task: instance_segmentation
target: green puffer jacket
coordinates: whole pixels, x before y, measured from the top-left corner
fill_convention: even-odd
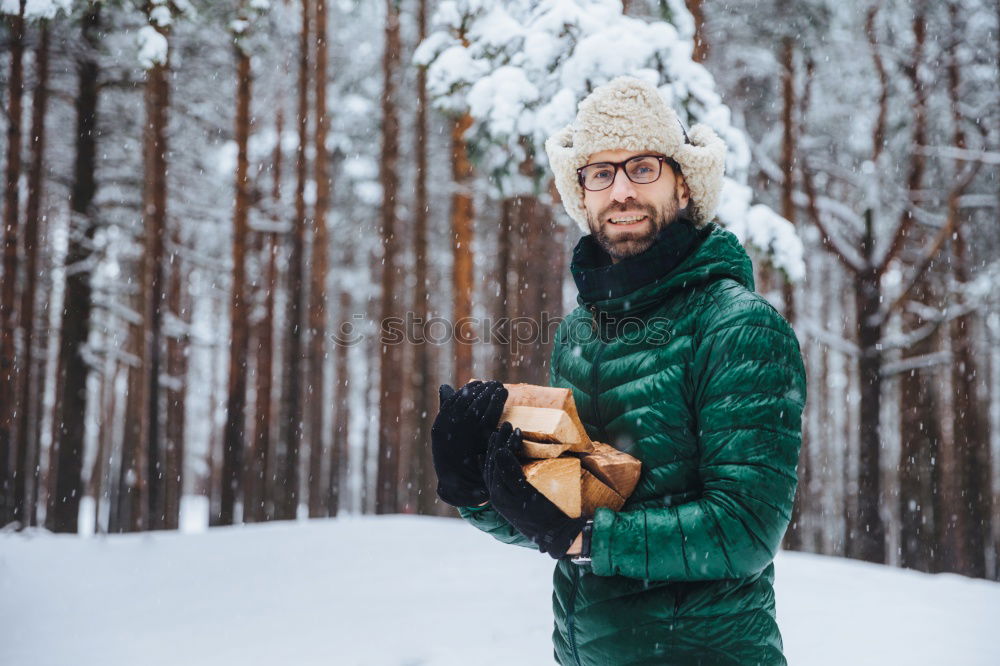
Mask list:
[[[591,566],[583,567],[561,559],[554,571],[555,658],[563,666],[764,665],[786,664],[775,614],[773,559],[790,519],[800,441],[800,419],[805,399],[805,374],[795,333],[781,315],[753,290],[751,262],[733,234],[712,223],[699,230],[685,220],[669,225],[651,250],[613,266],[589,235],[577,246],[571,268],[580,290],[579,306],[559,325],[549,374],[551,385],[571,388],[589,436],[627,452],[644,462],[638,487],[620,512],[600,508],[594,518]],[[534,546],[488,505],[459,510],[464,519],[504,542]]]

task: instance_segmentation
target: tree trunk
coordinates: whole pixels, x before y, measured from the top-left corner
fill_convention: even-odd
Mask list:
[[[24,28],[25,0],[20,0],[18,15],[10,15],[10,76],[6,89],[9,96],[8,116],[7,165],[4,192],[3,230],[3,281],[0,290],[0,528],[14,518],[14,479],[18,468],[10,463],[15,442],[18,411],[18,385],[21,368],[17,367],[15,356],[16,315],[18,264],[19,214],[19,181],[21,173]]]
[[[795,226],[796,212],[793,197],[795,186],[795,158],[797,150],[794,114],[796,107],[795,83],[794,42],[790,36],[782,37],[780,57],[782,84],[782,145],[780,163],[783,179],[781,190],[781,214]],[[791,550],[801,550],[803,542],[802,534],[804,514],[808,511],[809,497],[808,493],[810,477],[808,429],[803,429],[798,465],[798,481],[789,528],[784,539],[784,547]],[[788,275],[783,275],[782,291],[785,319],[794,324],[795,314],[794,287]]]
[[[17,452],[14,465],[13,508],[11,518],[25,525],[28,512],[27,505],[28,479],[34,476],[34,467],[28,464],[33,458],[32,452],[38,440],[38,427],[41,411],[41,394],[38,390],[39,381],[34,373],[35,305],[37,300],[39,235],[43,186],[43,165],[45,150],[45,120],[48,102],[48,68],[50,35],[48,21],[42,21],[39,28],[39,41],[36,48],[36,84],[32,101],[31,160],[28,175],[28,188],[25,215],[24,241],[25,278],[21,295],[20,324],[23,343],[22,354],[23,362],[19,368],[20,380],[20,422],[17,428]]]
[[[506,242],[513,244],[514,291],[508,298],[513,305],[511,327],[511,376],[506,380],[544,385],[548,383],[548,365],[554,335],[553,314],[561,315],[561,288],[547,263],[542,271],[536,258],[540,255],[547,257],[547,262],[558,264],[557,258],[560,254],[552,243],[556,235],[556,228],[551,210],[532,195],[522,195],[517,198],[516,208],[512,212],[515,217],[516,236]]]
[[[164,275],[167,208],[167,138],[169,99],[169,64],[155,64],[147,73],[146,98],[147,145],[146,181],[144,194],[145,248],[143,260],[144,328],[142,366],[145,388],[145,414],[143,420],[143,436],[138,443],[147,464],[147,529],[163,529],[165,522],[165,475],[160,416],[160,376],[163,352],[162,315],[165,302]]]
[[[247,390],[247,365],[249,322],[249,309],[246,286],[246,248],[249,231],[248,219],[250,203],[248,172],[248,147],[251,119],[251,72],[250,55],[237,43],[236,50],[237,72],[235,135],[237,150],[235,182],[235,202],[233,220],[233,259],[228,396],[224,448],[222,490],[219,524],[232,525],[235,519],[235,504],[241,497],[241,478],[244,472],[244,456]]]
[[[49,498],[46,526],[55,532],[76,532],[81,494],[88,369],[83,357],[89,331],[92,302],[89,267],[93,241],[97,228],[97,218],[92,206],[97,190],[96,174],[97,122],[100,72],[96,57],[101,29],[99,4],[92,4],[82,19],[82,35],[86,48],[81,51],[77,66],[78,92],[75,102],[76,120],[74,175],[70,199],[71,224],[78,229],[70,234],[65,265],[75,269],[66,272],[56,379],[55,437],[50,455],[50,478],[54,479],[54,491]]]
[[[299,141],[296,154],[296,174],[295,211],[290,238],[291,245],[288,270],[286,325],[287,333],[282,382],[282,447],[277,451],[274,493],[274,510],[276,519],[295,519],[299,500],[299,459],[304,415],[302,393],[302,344],[304,294],[304,253],[306,221],[305,191],[307,178],[308,105],[310,32],[309,0],[302,0],[302,21],[298,78],[298,110],[297,121]]]
[[[90,475],[88,494],[94,498],[94,534],[106,533],[106,528],[102,526],[101,515],[102,499],[106,502],[111,498],[112,489],[108,483],[114,442],[114,435],[116,416],[119,364],[116,359],[105,364],[105,371],[102,377],[102,385],[100,393],[102,405],[98,436],[98,449]]]
[[[953,320],[950,329],[953,360],[951,367],[953,375],[953,443],[956,450],[960,491],[959,508],[964,517],[963,530],[953,537],[965,544],[964,558],[953,571],[975,577],[986,577],[986,550],[991,541],[992,515],[992,464],[986,410],[979,399],[983,376],[980,372],[972,337],[973,314],[967,312]],[[963,225],[959,224],[955,228],[952,239],[952,267],[958,284],[967,284],[970,280]]]
[[[244,521],[261,522],[273,517],[273,509],[268,507],[266,489],[272,443],[271,430],[271,420],[273,381],[273,360],[275,293],[277,286],[277,264],[278,242],[273,234],[258,233],[257,237],[262,266],[266,264],[265,275],[261,285],[264,312],[256,327],[256,394],[254,438],[250,455],[251,463],[244,490]],[[282,149],[280,140],[284,125],[282,109],[278,108],[276,120],[276,139],[272,164],[272,202],[275,211],[279,211],[281,200]],[[277,213],[271,221],[276,224],[279,220]]]
[[[901,447],[898,469],[899,482],[900,540],[900,566],[927,572],[937,571],[939,558],[938,544],[945,545],[936,527],[938,515],[937,475],[940,471],[941,449],[944,438],[939,417],[938,372],[933,367],[905,372],[900,378],[900,418],[899,422]],[[929,336],[908,349],[909,356],[916,357],[935,351],[935,336]],[[932,302],[931,286],[925,279],[913,291],[915,298],[922,302]],[[917,315],[908,313],[903,317],[906,330],[914,330],[929,323]]]
[[[396,0],[386,0],[386,18],[383,66],[381,179],[383,196],[381,208],[383,252],[382,261],[382,287],[380,341],[380,393],[376,514],[396,513],[398,506],[401,468],[399,464],[402,446],[400,422],[404,376],[399,376],[403,365],[403,340],[390,340],[385,327],[388,321],[398,315],[399,289],[402,285],[397,260],[399,249],[396,203],[398,188],[399,120],[396,105],[396,79],[400,58],[399,12]]]
[[[434,385],[431,374],[433,349],[427,341],[419,338],[413,349],[410,387],[413,398],[413,440],[419,453],[413,457],[412,475],[417,494],[416,512],[423,514],[434,514],[437,497],[430,443],[430,428],[436,409]],[[425,68],[417,68],[417,93],[415,139],[416,167],[414,226],[414,264],[415,284],[412,311],[426,323],[432,314],[429,295],[428,238],[429,201],[427,187],[428,152],[427,137],[427,88]],[[418,40],[423,41],[427,33],[427,0],[418,0]]]
[[[873,268],[858,274],[855,279],[856,333],[861,354],[859,362],[860,403],[859,407],[860,443],[858,466],[858,512],[848,529],[847,542],[849,556],[879,564],[885,562],[885,526],[880,512],[881,500],[881,484],[880,459],[882,444],[879,427],[882,391],[882,353],[880,349],[882,326],[877,318],[882,300],[880,276]],[[871,266],[871,257],[874,241],[873,214],[870,208],[865,214],[865,234],[862,246],[867,265]]]
[[[685,4],[692,15],[695,24],[694,49],[692,55],[693,62],[702,63],[707,61],[710,53],[710,49],[705,32],[705,19],[703,7],[703,0],[685,0]]]
[[[164,505],[166,529],[178,529],[180,525],[180,512],[184,486],[185,418],[187,375],[187,360],[189,341],[190,313],[185,291],[188,276],[179,257],[175,257],[171,263],[168,291],[168,308],[173,315],[174,329],[167,339],[167,364],[168,386],[166,392],[166,413],[164,438],[166,479]],[[182,239],[179,226],[174,225],[172,245],[176,254],[182,249]]]
[[[496,342],[496,358],[495,371],[497,379],[504,382],[514,382],[512,367],[516,348],[512,339],[513,331],[511,321],[514,317],[514,301],[516,297],[516,288],[513,292],[510,287],[510,276],[514,269],[514,257],[515,249],[518,245],[514,237],[519,228],[517,222],[519,211],[519,197],[511,196],[503,199],[500,205],[501,219],[497,240],[497,286],[495,316],[499,317],[501,339]]]
[[[209,526],[217,526],[221,510],[221,500],[223,480],[224,428],[220,430],[214,426],[217,416],[217,405],[221,404],[223,391],[228,390],[228,386],[223,387],[224,373],[228,368],[228,361],[225,366],[213,359],[212,364],[212,375],[210,392],[210,400],[211,408],[210,413],[213,426],[209,430],[209,437],[208,448],[206,452],[207,486],[209,505]],[[215,321],[215,330],[223,330],[223,320],[227,315],[224,308],[213,308],[212,315]],[[221,343],[217,348],[221,350]]]
[[[256,399],[254,409],[254,432],[250,447],[243,485],[244,508],[243,513],[244,522],[264,522],[271,514],[267,506],[265,488],[271,448],[271,418],[273,379],[273,362],[274,292],[277,282],[277,243],[271,234],[259,234],[258,256],[265,271],[261,287],[263,299],[263,315],[255,326],[256,352]]]
[[[475,332],[470,329],[474,286],[473,277],[473,254],[472,245],[474,230],[474,212],[472,195],[473,167],[469,159],[465,135],[473,120],[468,113],[453,120],[451,135],[452,142],[451,151],[452,177],[454,190],[451,199],[451,221],[453,252],[453,306],[452,321],[455,350],[455,362],[452,384],[457,388],[468,382],[473,377],[473,345],[466,339]]]
[[[146,510],[147,484],[146,448],[143,444],[147,428],[143,421],[148,418],[146,387],[148,381],[142,359],[144,349],[145,325],[130,325],[129,342],[129,355],[139,360],[137,365],[129,366],[126,394],[125,423],[121,465],[119,473],[116,521],[108,530],[114,532],[141,531],[147,528]],[[140,294],[134,301],[142,312],[142,298]]]
[[[782,39],[781,51],[782,77],[782,146],[780,163],[783,179],[781,190],[781,215],[796,226],[796,209],[793,200],[793,194],[795,190],[795,162],[797,150],[797,135],[794,115],[796,107],[795,82],[794,40],[787,36]],[[786,274],[783,285],[784,315],[789,322],[794,323],[795,318],[793,285]]]
[[[330,204],[331,184],[328,172],[328,153],[326,147],[328,124],[326,92],[327,80],[327,17],[326,0],[316,0],[315,77],[315,149],[314,176],[316,184],[316,196],[313,225],[309,319],[310,332],[309,373],[309,446],[310,450],[309,479],[309,517],[325,517],[327,498],[323,491],[324,415],[327,403],[324,393],[326,360],[326,283],[328,268],[329,234],[327,227],[327,211]]]
[[[333,405],[331,446],[327,508],[329,516],[336,517],[342,504],[343,481],[350,463],[349,440],[350,406],[350,374],[348,366],[348,345],[341,341],[335,345],[335,391],[332,397]],[[350,321],[350,311],[351,303],[350,294],[345,290],[341,290],[339,303],[340,319],[342,323]],[[363,458],[360,468],[364,468]]]
[[[967,546],[967,560],[956,572],[982,578],[987,575],[986,551],[991,543],[993,494],[991,473],[992,467],[987,409],[981,399],[980,391],[986,389],[972,338],[974,314],[966,313],[951,321],[952,379],[954,388],[953,435],[961,470],[961,485],[964,505],[962,509],[967,515],[964,534],[957,535]],[[964,130],[966,120],[961,105],[961,72],[956,51],[961,33],[958,2],[948,3],[949,18],[956,40],[951,49],[947,64],[949,98],[954,128],[953,144],[959,151],[968,147]],[[949,194],[948,212],[952,234],[952,267],[957,284],[964,285],[970,282],[969,261],[964,226],[959,219],[960,211],[959,199],[968,183],[957,184]],[[964,166],[964,162],[956,162],[956,173]]]
[[[33,334],[37,340],[45,340],[46,354],[38,353],[32,361],[33,367],[31,374],[35,395],[27,407],[32,410],[28,415],[34,425],[28,445],[24,468],[26,477],[25,506],[25,524],[33,527],[39,525],[38,518],[40,509],[45,497],[42,491],[43,477],[41,463],[42,436],[43,432],[42,424],[45,407],[43,398],[46,394],[48,381],[47,370],[51,355],[48,352],[49,339],[54,335],[47,316],[38,318]],[[50,294],[53,287],[51,266],[46,255],[43,269],[39,272],[43,283],[37,287],[37,293]],[[40,220],[41,231],[39,236],[42,240],[40,245],[47,247],[48,229],[48,219],[43,215]]]

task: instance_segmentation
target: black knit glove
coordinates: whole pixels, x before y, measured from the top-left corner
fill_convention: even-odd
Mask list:
[[[431,430],[433,461],[438,480],[438,495],[444,501],[456,507],[479,505],[488,499],[481,468],[482,460],[486,452],[490,433],[495,431],[508,393],[501,383],[496,381],[486,382],[474,381],[456,391],[446,383],[439,388],[440,409]]]
[[[509,523],[538,546],[540,551],[556,559],[563,557],[583,528],[586,522],[585,518],[570,518],[529,483],[525,477],[516,455],[523,448],[521,430],[514,429],[509,422],[504,422],[498,431],[491,436],[483,470],[491,504]]]

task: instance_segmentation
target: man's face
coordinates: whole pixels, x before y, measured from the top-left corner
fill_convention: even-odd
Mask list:
[[[664,163],[659,178],[652,183],[634,184],[620,167],[617,172],[613,184],[602,191],[584,190],[584,203],[591,233],[615,263],[624,258],[636,255],[649,248],[661,230],[676,219],[679,210],[687,205],[689,198],[688,189],[682,176],[676,176],[668,164]],[[621,162],[637,155],[656,154],[646,151],[608,150],[592,154],[586,163],[609,162]]]

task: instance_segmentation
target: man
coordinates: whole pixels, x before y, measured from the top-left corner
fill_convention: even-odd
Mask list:
[[[577,119],[545,144],[567,213],[588,233],[575,248],[570,269],[579,290],[578,306],[560,325],[552,354],[550,384],[571,389],[589,435],[641,459],[644,468],[638,486],[620,512],[600,508],[591,521],[567,518],[525,481],[516,458],[521,434],[507,423],[495,430],[506,394],[500,382],[473,383],[456,392],[445,386],[433,441],[441,497],[455,505],[466,520],[504,542],[538,548],[559,560],[554,573],[555,657],[559,664],[576,666],[692,664],[785,665],[775,614],[773,558],[789,522],[795,488],[805,383],[798,343],[788,323],[753,288],[751,261],[733,235],[711,222],[721,186],[725,147],[708,127],[696,126],[687,135],[654,86],[623,76],[597,89],[580,104]]]

